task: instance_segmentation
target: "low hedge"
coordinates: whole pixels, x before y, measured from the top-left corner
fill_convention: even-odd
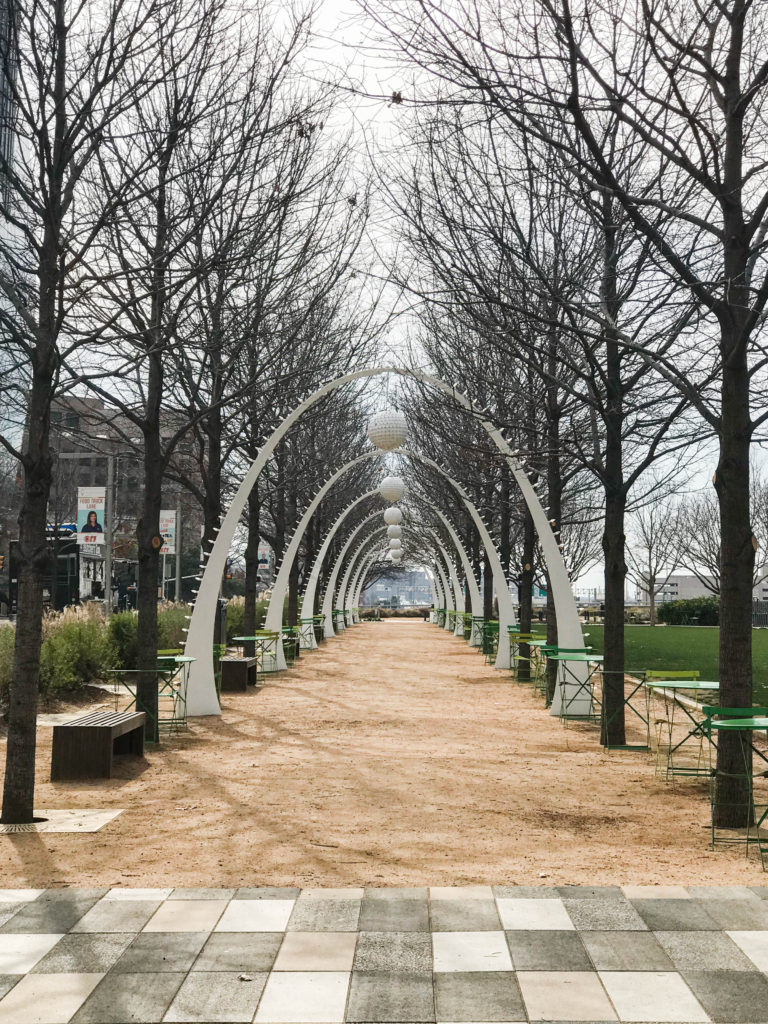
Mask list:
[[[690,625],[713,626],[719,625],[719,603],[717,598],[713,596],[696,598],[671,602],[664,602],[658,605],[658,621],[672,625]]]

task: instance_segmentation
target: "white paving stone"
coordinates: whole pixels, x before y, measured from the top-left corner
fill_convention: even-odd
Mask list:
[[[768,931],[727,931],[726,933],[755,965],[761,971],[768,973]]]
[[[255,1024],[343,1024],[350,977],[349,972],[277,972],[270,975],[254,1019]]]
[[[231,901],[216,928],[216,932],[268,932],[283,931],[286,927],[296,901],[292,899],[286,900],[279,899],[271,900],[245,900]]]
[[[161,904],[142,930],[146,932],[200,932],[213,930],[227,904],[227,900],[170,900]]]
[[[26,933],[9,933],[0,935],[0,975],[7,974],[23,974],[32,969],[62,938],[63,934],[43,933],[30,934]]]
[[[364,888],[307,888],[302,890],[299,896],[299,900],[329,900],[334,899],[347,900],[362,899],[364,895]]]
[[[0,903],[7,902],[32,902],[45,892],[45,889],[0,889]]]
[[[0,1002],[0,1021],[4,1024],[66,1024],[82,1005],[103,977],[104,973],[57,973],[28,975],[20,980]]]
[[[173,888],[161,889],[150,889],[114,887],[102,898],[106,900],[139,901],[166,900],[172,892]]]
[[[683,1022],[687,1024],[710,1021],[709,1017],[680,975],[675,972],[599,972],[600,977],[622,1021],[641,1022]]]
[[[591,972],[559,972],[538,971],[534,972],[518,972],[517,977],[530,1021],[616,1021],[617,1017],[597,975]],[[657,1020],[669,1020],[665,1017]]]
[[[512,962],[504,931],[484,931],[482,932],[452,932],[432,933],[434,968],[435,973],[445,972],[512,971]]]
[[[515,899],[498,898],[497,904],[503,927],[508,930],[574,930],[575,928],[562,900],[558,898],[550,899],[527,898]]]
[[[477,886],[445,886],[429,887],[429,897],[434,900],[447,899],[455,900],[460,899],[493,899],[493,892],[491,886],[475,885]]]

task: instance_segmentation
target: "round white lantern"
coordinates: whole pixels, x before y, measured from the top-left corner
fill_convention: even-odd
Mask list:
[[[401,477],[387,476],[381,481],[379,489],[381,495],[386,501],[393,502],[401,500],[405,492],[405,484]]]
[[[402,528],[398,525],[391,525],[387,527],[387,534],[388,538],[392,539],[393,538],[400,539],[402,535]]]
[[[402,557],[402,552],[399,550],[392,550],[390,553],[391,560],[396,563],[400,561]]]
[[[401,412],[391,411],[386,411],[374,415],[368,423],[368,437],[375,446],[385,451],[390,451],[404,444],[407,437],[407,426],[405,417]]]
[[[389,507],[383,512],[384,521],[389,525],[397,525],[401,523],[403,518],[401,510],[395,507]]]
[[[402,543],[400,539],[396,538],[389,539],[389,544],[390,550],[398,550],[402,548]]]

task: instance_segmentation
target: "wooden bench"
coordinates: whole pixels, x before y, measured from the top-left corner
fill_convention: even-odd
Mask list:
[[[129,753],[142,756],[144,748],[144,731],[146,716],[145,712],[116,712],[96,711],[64,724],[54,726],[51,767],[51,781],[100,777],[109,778],[112,774],[113,755]]]
[[[221,658],[219,663],[221,671],[221,692],[246,692],[248,685],[257,685],[258,657],[239,657],[231,656]]]

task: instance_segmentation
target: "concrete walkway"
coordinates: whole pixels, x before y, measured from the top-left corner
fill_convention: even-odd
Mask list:
[[[123,1024],[130,1022],[256,1022],[260,1024],[427,1022],[617,1021],[632,1022],[767,1022],[768,1006],[768,888],[650,887],[472,887],[337,889],[94,889],[0,890],[0,1021],[4,1024]]]

